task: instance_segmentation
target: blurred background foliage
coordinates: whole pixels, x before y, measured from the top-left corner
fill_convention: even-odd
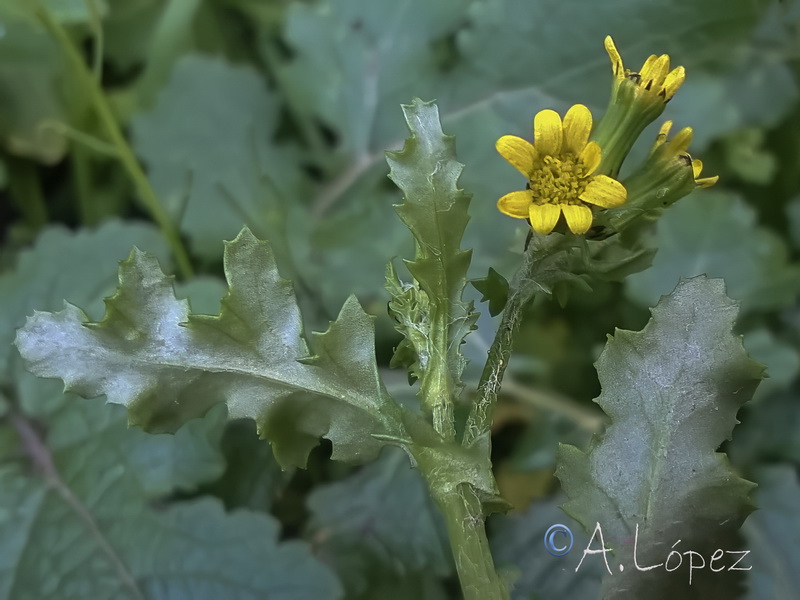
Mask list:
[[[598,119],[607,102],[611,76],[602,38],[612,34],[628,67],[636,69],[650,53],[667,53],[687,70],[687,80],[663,116],[696,131],[691,153],[705,161],[704,175],[721,175],[717,187],[684,198],[642,236],[658,250],[651,268],[621,284],[595,283],[591,291],[574,289],[566,304],[543,300],[531,308],[518,339],[497,415],[493,450],[497,480],[516,511],[489,523],[499,565],[516,584],[512,598],[595,598],[601,571],[594,565],[575,573],[579,552],[561,560],[544,553],[541,534],[553,522],[573,523],[555,507],[560,500],[553,473],[556,442],[585,443],[604,417],[590,401],[600,393],[593,363],[614,327],[640,329],[659,296],[672,290],[679,278],[703,273],[725,279],[729,295],[743,304],[739,328],[751,355],[768,366],[768,375],[725,448],[741,475],[759,483],[756,512],[741,531],[753,558],[746,598],[794,598],[800,583],[800,487],[796,476],[800,455],[800,264],[800,2],[793,0],[580,0],[94,0],[41,0],[101,75],[104,94],[189,251],[198,276],[176,283],[198,312],[216,313],[222,292],[222,239],[232,239],[244,224],[274,244],[283,276],[294,280],[308,330],[322,330],[351,292],[377,317],[377,348],[388,386],[396,397],[413,401],[415,389],[387,363],[399,339],[387,316],[382,274],[387,261],[412,255],[411,238],[393,211],[400,195],[388,179],[383,150],[399,148],[406,133],[399,103],[437,98],[445,132],[456,136],[463,186],[473,197],[465,247],[475,248],[471,276],[484,277],[489,266],[509,277],[519,260],[526,228],[495,211],[497,197],[520,186],[518,174],[495,153],[494,140],[507,133],[529,137],[535,112],[584,102]],[[0,1],[0,598],[238,598],[454,599],[460,597],[441,524],[420,479],[401,454],[385,453],[377,463],[355,470],[328,462],[324,445],[304,472],[282,473],[248,422],[225,425],[219,410],[186,427],[174,438],[125,429],[122,408],[62,395],[55,384],[25,375],[11,340],[32,310],[58,310],[64,298],[100,318],[103,299],[115,286],[116,264],[134,246],[156,253],[167,271],[174,259],[117,159],[92,103],[61,48],[37,21],[29,0]],[[478,329],[467,338],[468,379],[476,383],[494,329],[485,304]],[[650,144],[644,139],[625,165],[630,169]],[[204,582],[175,582],[176,572],[189,581],[204,564]],[[253,569],[269,575],[248,588]]]

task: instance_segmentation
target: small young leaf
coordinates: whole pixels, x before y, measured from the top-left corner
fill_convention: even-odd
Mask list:
[[[81,310],[69,304],[60,313],[36,313],[18,333],[17,345],[33,372],[41,376],[62,378],[67,389],[88,397],[106,394],[111,402],[128,405],[131,422],[155,431],[173,431],[190,419],[204,414],[214,403],[227,402],[231,418],[249,417],[257,422],[260,434],[271,441],[280,464],[303,466],[308,453],[323,434],[334,442],[334,458],[342,460],[366,460],[376,455],[382,444],[372,434],[405,438],[400,409],[388,395],[376,371],[372,321],[351,296],[326,333],[314,335],[315,354],[311,355],[302,336],[302,326],[291,284],[280,278],[270,246],[244,229],[234,241],[226,244],[225,269],[230,288],[218,316],[190,315],[188,302],[175,300],[171,279],[164,276],[154,258],[135,249],[120,267],[120,289],[107,302],[105,318],[99,323],[89,323]]]
[[[415,99],[411,105],[402,106],[411,134],[401,152],[387,152],[387,160],[391,168],[390,177],[403,192],[405,201],[395,208],[416,239],[416,256],[414,261],[407,261],[408,268],[429,300],[428,333],[432,361],[423,369],[420,394],[422,398],[437,401],[443,397],[454,400],[463,386],[461,377],[466,361],[460,350],[464,337],[473,329],[476,318],[472,305],[461,300],[471,256],[471,250],[461,250],[460,245],[468,219],[469,196],[457,185],[463,166],[455,160],[455,139],[442,133],[436,104]]]
[[[388,263],[386,271],[386,288],[392,298],[388,305],[388,311],[395,323],[395,329],[405,337],[397,347],[390,362],[390,367],[394,368],[399,367],[408,369],[410,385],[416,379],[421,379],[431,359],[432,349],[430,343],[430,301],[427,294],[418,285],[402,283],[399,279],[392,263]]]
[[[731,433],[739,407],[751,397],[762,376],[763,367],[745,355],[740,337],[731,333],[738,306],[724,295],[723,281],[700,277],[682,282],[652,310],[653,317],[642,332],[617,330],[598,360],[597,369],[603,391],[596,401],[612,419],[605,433],[593,439],[588,454],[568,444],[559,447],[557,474],[570,500],[562,508],[591,532],[599,522],[606,547],[613,547],[617,562],[625,566],[607,577],[607,598],[626,588],[633,597],[690,597],[686,567],[674,574],[658,569],[640,573],[634,566],[634,560],[641,566],[664,563],[673,543],[683,540],[679,551],[700,551],[738,527],[752,508],[747,496],[753,484],[738,477],[732,470],[725,455],[714,452]],[[703,587],[695,570],[692,594],[702,593]]]
[[[489,313],[493,316],[500,314],[503,310],[508,299],[509,286],[508,282],[505,278],[492,268],[489,268],[487,276],[483,278],[472,280],[472,284],[482,295],[481,302],[489,301]]]

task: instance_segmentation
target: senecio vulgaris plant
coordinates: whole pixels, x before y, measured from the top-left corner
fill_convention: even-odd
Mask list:
[[[65,388],[86,397],[101,395],[128,408],[130,422],[153,432],[171,432],[223,402],[231,419],[252,418],[282,466],[302,466],[321,436],[331,440],[334,460],[362,463],[375,459],[385,445],[400,446],[425,478],[431,495],[443,513],[463,593],[468,600],[508,599],[509,582],[495,568],[485,531],[486,515],[509,508],[498,492],[490,463],[490,433],[495,405],[523,311],[536,295],[566,298],[569,286],[622,278],[647,267],[654,252],[641,245],[635,232],[696,188],[714,185],[716,177],[701,178],[702,163],[687,153],[693,131],[687,127],[670,138],[671,121],[663,124],[647,159],[623,179],[619,170],[644,128],[659,118],[685,79],[683,67],[671,69],[669,56],[650,56],[638,72],[626,69],[610,37],[605,40],[613,74],[611,99],[605,114],[595,123],[588,108],[575,104],[563,117],[551,110],[540,111],[533,120],[533,141],[506,134],[495,144],[500,155],[524,175],[526,185],[499,198],[500,212],[531,224],[519,268],[510,283],[492,269],[487,277],[473,282],[493,315],[503,313],[476,392],[464,393],[462,342],[476,326],[476,308],[463,298],[472,251],[460,248],[468,219],[469,194],[457,187],[462,165],[457,162],[454,139],[442,132],[435,103],[417,100],[403,109],[411,134],[401,151],[387,153],[391,178],[405,196],[396,211],[414,237],[416,250],[402,279],[392,263],[387,268],[388,309],[403,340],[396,349],[391,366],[406,369],[418,386],[419,410],[396,403],[380,379],[375,359],[372,319],[351,296],[327,330],[306,340],[292,285],[279,276],[271,246],[245,229],[225,247],[225,271],[229,288],[217,316],[192,314],[187,301],[178,300],[155,258],[136,249],[121,264],[118,291],[107,300],[104,320],[93,324],[75,305],[56,313],[35,313],[18,333],[16,344],[32,373],[64,380]],[[686,559],[692,593],[704,593],[697,558],[709,539],[737,529],[749,510],[747,494],[752,485],[736,476],[716,448],[730,435],[739,406],[750,398],[764,369],[746,356],[732,328],[737,308],[724,294],[721,282],[702,277],[684,281],[653,310],[651,321],[642,332],[616,331],[596,364],[603,390],[597,401],[611,419],[606,431],[594,438],[588,451],[560,446],[557,473],[568,499],[563,509],[593,533],[601,526],[605,597],[650,597],[687,583],[660,567],[675,539],[694,549]]]

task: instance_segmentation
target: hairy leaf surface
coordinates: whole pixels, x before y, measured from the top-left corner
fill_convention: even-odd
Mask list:
[[[19,254],[16,268],[0,277],[0,328],[10,352],[2,352],[0,435],[0,600],[161,599],[180,597],[250,599],[281,596],[287,588],[293,591],[291,598],[339,598],[339,586],[332,574],[311,556],[303,544],[277,544],[279,524],[270,517],[240,512],[226,516],[218,502],[207,500],[170,505],[165,498],[177,493],[190,493],[220,476],[226,464],[219,445],[226,421],[225,408],[217,405],[201,419],[192,419],[171,435],[152,435],[128,426],[125,408],[94,399],[86,400],[61,393],[58,382],[35,378],[22,370],[19,358],[12,353],[11,332],[23,323],[32,306],[52,308],[62,305],[64,296],[97,314],[102,296],[114,288],[113,266],[135,243],[166,256],[165,244],[153,226],[110,221],[95,229],[73,233],[59,227],[42,231],[33,247]],[[203,287],[193,283],[192,295],[196,297]]]
[[[371,434],[403,436],[400,409],[387,394],[376,372],[372,323],[353,297],[347,301],[336,321],[323,334],[314,334],[314,354],[306,345],[291,283],[279,277],[271,248],[245,229],[234,241],[226,244],[225,263],[229,289],[218,316],[191,315],[188,302],[175,299],[171,279],[164,276],[154,258],[135,249],[120,268],[120,288],[106,303],[106,315],[100,323],[86,323],[86,314],[71,304],[58,314],[36,313],[18,333],[17,345],[32,370],[40,376],[63,378],[66,388],[85,396],[107,395],[109,401],[128,406],[131,421],[153,431],[173,431],[188,420],[203,415],[215,403],[226,402],[231,418],[249,417],[257,422],[260,434],[273,443],[277,459],[284,465],[303,465],[309,451],[323,434],[334,442],[334,458],[361,461],[375,455],[381,444]]]
[[[17,355],[13,347],[14,331],[25,324],[25,319],[34,309],[58,310],[65,300],[83,306],[90,315],[99,315],[102,310],[101,298],[113,291],[116,282],[115,271],[118,261],[124,258],[134,245],[153,253],[162,261],[168,261],[169,255],[166,244],[156,228],[148,224],[110,220],[95,229],[85,229],[74,233],[61,226],[48,227],[40,233],[34,245],[18,254],[14,269],[0,275],[0,378],[0,382],[11,380],[13,358]]]
[[[694,597],[705,589],[697,578],[689,589],[686,567],[674,574],[658,569],[645,573],[635,570],[634,559],[642,566],[664,563],[673,543],[683,539],[682,551],[716,544],[739,525],[752,508],[747,496],[753,484],[735,475],[725,455],[715,451],[731,433],[739,407],[751,398],[764,369],[745,354],[740,337],[731,333],[738,306],[724,295],[723,281],[700,277],[682,282],[652,310],[652,319],[641,332],[617,330],[598,360],[597,369],[603,391],[596,401],[612,419],[605,433],[594,438],[587,453],[567,444],[560,447],[557,474],[570,500],[562,507],[591,533],[599,522],[606,546],[615,549],[615,561],[625,566],[623,574],[614,565],[606,580],[606,596],[612,598],[622,590],[643,590],[657,584],[659,593]],[[632,542],[638,541],[635,558]]]

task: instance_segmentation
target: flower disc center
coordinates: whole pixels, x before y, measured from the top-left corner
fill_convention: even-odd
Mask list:
[[[529,187],[533,195],[533,203],[538,204],[583,204],[579,197],[588,184],[583,163],[572,152],[557,156],[546,155],[540,160],[529,181]]]

